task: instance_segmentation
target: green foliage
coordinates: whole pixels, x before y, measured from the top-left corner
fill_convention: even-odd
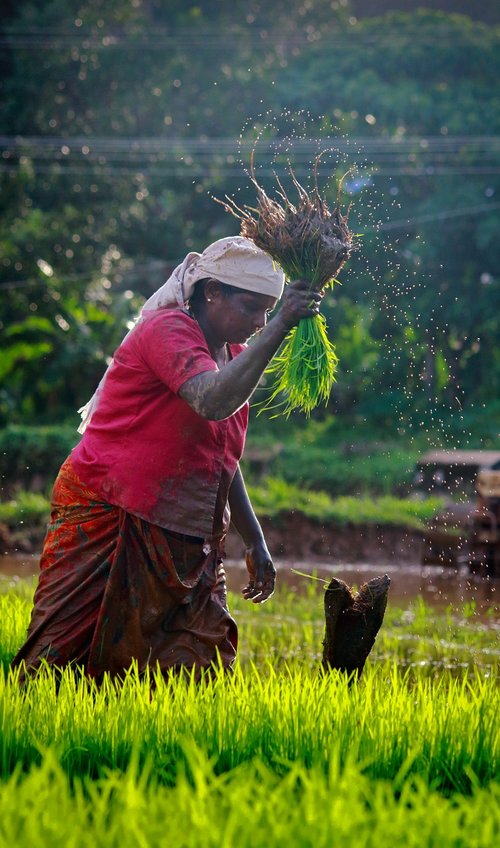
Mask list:
[[[0,374],[3,385],[0,395],[0,423],[15,422],[23,423],[34,419],[50,423],[60,420],[61,412],[65,418],[85,402],[92,393],[106,366],[107,351],[113,352],[126,331],[127,325],[139,301],[128,291],[111,298],[108,289],[110,284],[106,277],[89,274],[85,280],[58,279],[54,276],[51,266],[42,263],[49,278],[42,284],[42,272],[37,269],[37,276],[0,308],[0,326],[4,326]]]
[[[366,262],[352,263],[346,277],[345,295],[374,305],[369,335],[379,343],[381,353],[359,410],[374,421],[382,419],[382,408],[390,409],[393,419],[409,421],[417,409],[428,416],[436,401],[451,412],[458,402],[492,399],[492,375],[496,372],[495,338],[487,329],[492,309],[496,317],[500,308],[498,276],[487,269],[497,266],[499,243],[490,241],[493,231],[498,231],[498,206],[493,200],[499,188],[494,166],[486,151],[467,150],[468,138],[478,133],[494,141],[498,129],[498,96],[494,81],[498,73],[498,29],[458,18],[421,10],[413,15],[393,14],[382,20],[363,20],[351,29],[343,49],[335,52],[335,63],[328,45],[318,42],[311,50],[307,67],[292,64],[279,81],[283,95],[293,89],[292,104],[311,103],[345,134],[362,136],[367,148],[368,171],[376,170],[364,199],[356,196],[351,219],[360,216],[354,227],[365,232],[361,250]],[[386,136],[394,137],[394,155],[371,166],[369,151]],[[368,209],[378,205],[376,216],[382,222],[377,236]],[[434,157],[424,152],[435,137],[437,147]],[[332,100],[336,122],[331,118]],[[406,150],[396,155],[398,145]]]
[[[321,421],[315,419],[302,426],[288,424],[288,431],[275,432],[269,429],[262,433],[251,431],[243,464],[248,482],[258,482],[262,477],[273,476],[302,488],[323,490],[331,496],[345,495],[374,496],[394,494],[406,496],[411,493],[416,463],[419,456],[427,447],[426,440],[402,438],[398,441],[374,440],[374,433],[368,428],[360,426],[345,430],[339,420],[330,416]],[[271,453],[265,469],[258,472],[262,465],[257,459],[266,450]],[[439,433],[432,433],[429,438],[431,442],[439,440]]]
[[[57,426],[37,427],[25,425],[12,425],[0,430],[0,477],[3,488],[9,491],[20,485],[27,487],[35,476],[42,480],[47,488],[51,485],[62,463],[76,443],[79,437],[74,427],[63,427]]]
[[[15,499],[0,503],[0,522],[4,523],[8,526],[14,527],[20,524],[24,524],[33,527],[42,524],[46,524],[48,518],[50,506],[48,499],[44,496],[38,493],[21,491],[17,495]]]
[[[267,478],[264,484],[247,486],[256,514],[262,517],[276,517],[284,513],[301,514],[318,522],[328,522],[341,525],[350,524],[359,526],[370,525],[388,525],[412,529],[422,529],[443,505],[442,499],[429,497],[424,500],[403,499],[387,495],[373,498],[345,497],[332,498],[325,492],[307,490],[276,478]],[[11,499],[0,503],[0,521],[19,536],[34,537],[39,541],[39,530],[44,529],[49,518],[50,508],[49,498],[41,494],[21,490]]]
[[[349,422],[368,421],[377,429],[421,428],[430,420],[450,420],[454,438],[464,429],[460,409],[471,423],[494,398],[500,375],[500,355],[497,341],[500,310],[498,213],[499,27],[427,10],[355,19],[347,6],[315,2],[242,3],[162,3],[22,2],[7,5],[2,65],[4,90],[0,111],[6,142],[0,173],[2,226],[0,281],[1,376],[0,422],[64,421],[92,392],[142,296],[159,286],[174,263],[185,254],[228,232],[227,216],[210,198],[235,194],[240,205],[255,198],[242,173],[248,162],[248,145],[262,130],[262,180],[272,179],[269,146],[301,125],[311,144],[303,159],[284,143],[278,151],[277,168],[285,168],[288,155],[299,176],[308,171],[316,144],[340,149],[332,158],[340,176],[349,165],[359,163],[361,182],[345,180],[343,201],[354,198],[350,221],[362,244],[342,275],[343,288],[325,301],[325,313],[340,362],[329,408]],[[312,118],[291,119],[306,103]],[[325,187],[326,199],[336,201],[334,185]],[[489,439],[498,440],[498,429],[487,423]]]

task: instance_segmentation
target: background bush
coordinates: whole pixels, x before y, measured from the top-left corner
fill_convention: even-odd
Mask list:
[[[13,495],[19,488],[28,488],[47,492],[51,487],[60,466],[80,437],[73,426],[52,426],[40,427],[24,425],[13,425],[0,430],[0,466],[1,496],[6,499]]]

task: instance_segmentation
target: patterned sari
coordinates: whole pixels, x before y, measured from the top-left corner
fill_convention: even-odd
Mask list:
[[[29,671],[34,671],[43,660],[57,667],[73,664],[82,666],[87,674],[100,680],[105,672],[121,676],[134,659],[141,673],[148,666],[166,671],[173,668],[206,668],[217,662],[228,668],[236,656],[237,628],[227,609],[225,574],[222,561],[216,551],[204,552],[203,540],[174,534],[102,501],[78,479],[68,457],[61,469],[53,489],[51,518],[40,563],[41,568],[27,639],[12,662],[14,667],[24,664]]]

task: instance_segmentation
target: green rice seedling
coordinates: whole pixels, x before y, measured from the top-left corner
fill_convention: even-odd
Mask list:
[[[425,676],[440,676],[443,669],[457,674],[468,673],[473,676],[479,674],[497,678],[500,649],[498,638],[498,612],[494,607],[490,608],[491,615],[481,618],[477,616],[466,618],[461,610],[450,606],[438,612],[419,599],[406,609],[388,608],[384,626],[379,635],[373,659],[396,659],[400,668],[407,668],[420,677]]]
[[[5,579],[0,581],[0,667],[7,668],[11,660],[24,639],[27,630],[32,602],[33,590],[33,585],[31,581],[20,581],[16,584],[8,583]],[[6,584],[2,592],[2,583]]]
[[[327,771],[294,764],[283,778],[260,762],[246,763],[226,774],[217,773],[208,757],[191,745],[184,746],[186,765],[172,788],[159,785],[150,766],[142,769],[133,760],[125,772],[110,771],[95,781],[79,779],[71,783],[57,759],[49,753],[26,777],[17,771],[3,786],[0,795],[0,848],[68,848],[128,848],[176,845],[186,848],[264,848],[281,845],[304,848],[396,846],[454,848],[489,848],[498,842],[500,830],[500,786],[493,784],[483,788],[475,785],[471,794],[443,797],[418,776],[409,777],[402,771],[396,783],[372,780],[351,760],[341,768],[334,757]]]
[[[444,608],[438,613],[421,600],[407,604],[405,608],[389,603],[382,628],[370,656],[369,662],[397,662],[399,667],[421,677],[439,675],[443,669],[457,674],[468,673],[473,675],[478,668],[485,674],[496,674],[500,657],[500,647],[498,643],[498,614],[491,608],[492,615],[480,618],[477,613],[464,615],[461,609]],[[302,586],[289,588],[281,582],[281,567],[278,563],[278,587],[272,599],[264,605],[250,607],[237,592],[229,592],[229,605],[239,624],[239,662],[244,668],[249,662],[257,665],[263,675],[270,659],[275,669],[296,664],[315,670],[320,662],[324,626],[323,595],[326,582],[311,575],[299,575]],[[0,661],[5,670],[24,639],[29,622],[34,584],[33,580],[20,580],[14,583],[5,579],[0,582]],[[240,584],[244,585],[243,571]],[[7,591],[2,592],[2,583]]]
[[[465,615],[460,609],[447,608],[438,613],[422,601],[409,603],[405,609],[389,602],[383,627],[378,636],[369,661],[396,661],[401,668],[410,669],[420,676],[438,674],[444,669],[459,673],[480,668],[485,673],[495,673],[500,657],[500,649],[494,607],[491,616],[480,618],[477,613]],[[278,587],[272,599],[264,605],[250,608],[237,592],[229,592],[229,605],[238,622],[240,634],[239,661],[244,666],[250,662],[258,664],[263,674],[269,658],[276,668],[297,663],[314,669],[320,660],[324,625],[323,594],[326,583],[314,578],[314,574],[302,576],[300,590],[283,585],[278,564]],[[25,636],[29,621],[34,585],[33,581],[21,580],[15,583],[4,579],[0,584],[0,661],[6,669]],[[243,572],[240,585],[244,585]],[[2,584],[7,591],[1,592]]]
[[[298,182],[290,166],[290,174],[298,196],[298,203],[292,203],[278,178],[278,200],[269,197],[256,180],[254,165],[254,151],[252,151],[250,165],[251,179],[257,193],[257,208],[246,206],[241,210],[229,196],[220,203],[240,220],[242,235],[252,240],[281,266],[288,280],[304,279],[309,282],[311,291],[322,291],[338,282],[337,275],[353,249],[354,239],[347,222],[348,214],[342,215],[339,199],[342,183],[340,181],[336,206],[331,210],[318,190],[318,165],[322,154],[317,156],[314,167],[314,188],[309,192]],[[277,409],[287,416],[296,408],[308,414],[319,404],[327,402],[335,378],[337,359],[334,346],[329,339],[324,316],[318,315],[311,319],[303,319],[287,336],[280,351],[266,370],[274,379],[270,396],[263,409]]]
[[[420,602],[407,611],[389,607],[383,627],[359,685],[350,688],[344,674],[320,672],[319,659],[323,629],[321,580],[306,580],[304,594],[282,590],[268,603],[253,611],[234,595],[230,599],[241,626],[241,660],[230,676],[221,670],[197,684],[190,676],[164,678],[152,671],[141,678],[133,667],[120,683],[106,679],[100,687],[69,668],[58,677],[47,667],[21,687],[14,674],[0,673],[0,846],[123,846],[178,844],[184,846],[332,845],[336,845],[489,846],[498,842],[500,825],[500,749],[498,727],[500,693],[494,668],[481,666],[478,659],[498,647],[495,629],[478,620],[473,607],[438,614]],[[0,598],[1,640],[7,637],[13,649],[29,619],[31,587],[18,583]],[[467,666],[433,671],[424,656],[434,650],[436,658],[451,660],[461,642]],[[15,613],[7,617],[9,599]]]
[[[283,666],[277,671],[270,661],[263,668],[250,664],[228,676],[221,672],[197,685],[193,679],[156,677],[153,693],[149,675],[141,679],[133,668],[119,685],[107,680],[99,687],[67,668],[62,674],[57,686],[52,671],[44,669],[21,689],[13,676],[0,676],[0,767],[4,778],[20,767],[25,770],[42,761],[44,751],[53,750],[69,775],[98,777],[110,768],[126,769],[134,751],[142,765],[147,761],[165,784],[174,785],[184,761],[183,744],[188,739],[211,760],[218,774],[257,759],[282,776],[295,763],[327,770],[334,755],[344,764],[348,755],[373,779],[394,780],[411,755],[412,761],[408,774],[420,775],[440,791],[470,791],[474,779],[482,785],[500,777],[500,748],[497,723],[500,695],[496,680],[491,676],[442,673],[438,679],[401,672],[394,661],[367,666],[361,684],[349,688],[346,676],[338,673],[323,674],[304,665]]]
[[[498,640],[498,611],[492,606],[490,615],[464,615],[460,608],[444,607],[439,611],[420,600],[410,602],[404,607],[392,604],[390,598],[385,619],[369,658],[368,663],[395,662],[401,670],[408,670],[411,676],[426,677],[440,676],[443,670],[459,675],[466,674],[474,676],[478,669],[482,674],[496,675],[500,658],[500,646]],[[319,571],[324,575],[324,579],[299,571],[300,587],[289,588],[281,583],[280,565],[278,563],[278,587],[271,601],[255,609],[249,609],[247,603],[236,593],[230,593],[229,599],[230,607],[239,624],[240,638],[239,656],[242,666],[254,661],[263,671],[266,659],[272,658],[274,666],[300,664],[315,669],[321,658],[321,646],[325,623],[323,611],[324,588],[337,570]]]
[[[309,415],[313,409],[321,403],[327,404],[332,386],[335,381],[338,360],[334,345],[329,341],[325,317],[320,314],[309,320],[303,319],[289,333],[278,354],[273,358],[266,371],[274,380],[270,396],[263,410],[279,409],[283,404],[283,413],[287,418],[292,411],[298,409]],[[280,399],[283,394],[286,399],[282,405]]]

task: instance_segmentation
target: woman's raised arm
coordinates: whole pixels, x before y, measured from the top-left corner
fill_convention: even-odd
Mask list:
[[[218,371],[204,372],[186,381],[179,390],[179,395],[202,417],[211,420],[221,420],[235,413],[252,395],[265,369],[290,330],[303,318],[311,318],[318,314],[322,295],[309,291],[309,284],[304,281],[298,281],[286,287],[280,310],[259,333],[250,346]]]

